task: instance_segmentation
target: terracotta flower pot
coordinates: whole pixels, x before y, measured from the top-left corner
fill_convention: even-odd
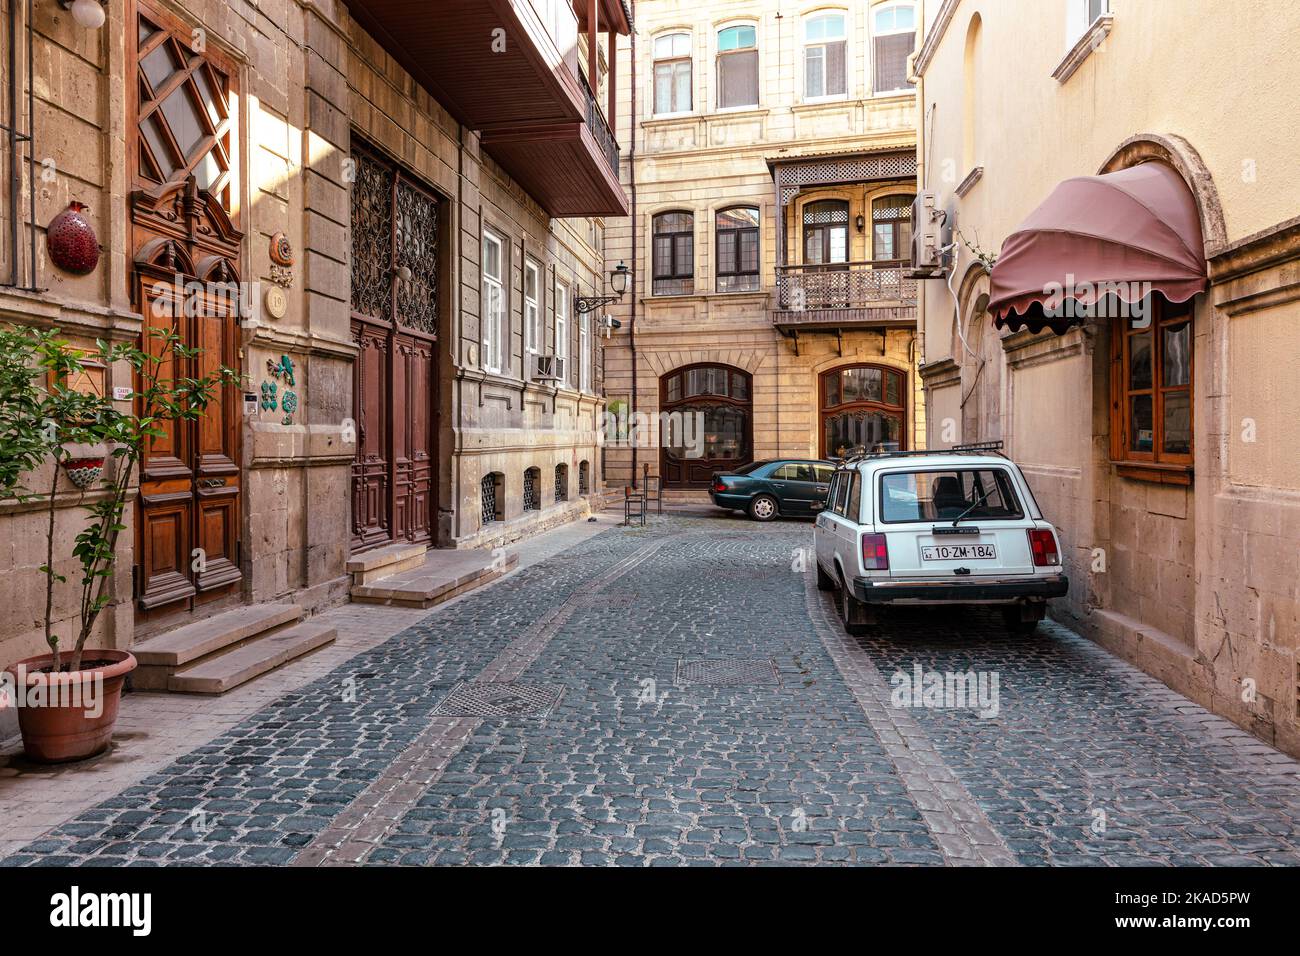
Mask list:
[[[18,719],[27,758],[37,762],[54,763],[82,759],[101,753],[109,746],[117,717],[121,691],[125,677],[138,666],[135,657],[127,651],[90,649],[84,652],[81,671],[50,674],[52,655],[46,654],[20,661],[6,668],[16,699],[9,704],[18,706]],[[71,652],[62,652],[61,657],[66,660]]]

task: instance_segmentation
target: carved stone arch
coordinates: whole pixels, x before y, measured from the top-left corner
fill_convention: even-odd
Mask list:
[[[1145,132],[1133,135],[1120,144],[1101,165],[1098,172],[1103,174],[1135,166],[1147,161],[1160,161],[1174,168],[1187,184],[1196,201],[1200,215],[1205,257],[1210,258],[1227,244],[1225,219],[1217,190],[1212,175],[1197,151],[1187,140],[1177,135]]]

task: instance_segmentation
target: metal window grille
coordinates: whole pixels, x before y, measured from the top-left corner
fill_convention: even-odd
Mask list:
[[[482,505],[481,520],[484,525],[497,520],[496,481],[496,476],[494,472],[485,476],[481,484],[481,497]]]
[[[563,464],[556,465],[554,480],[555,480],[554,497],[557,502],[568,500],[568,473],[567,466]]]
[[[523,511],[539,510],[539,500],[538,489],[539,469],[531,468],[524,473],[523,494]]]
[[[589,462],[583,460],[579,466],[579,495],[584,496],[589,494]]]

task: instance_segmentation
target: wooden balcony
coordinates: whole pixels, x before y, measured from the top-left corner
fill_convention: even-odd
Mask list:
[[[381,44],[458,122],[480,133],[483,149],[553,217],[626,216],[629,202],[618,179],[618,148],[603,111],[587,87],[579,65],[578,30],[585,28],[590,48],[601,31],[613,37],[631,30],[621,0],[579,0],[585,16],[578,17],[574,0],[439,0],[435,14],[427,0],[344,0],[355,20]],[[613,102],[614,76],[608,79]]]
[[[908,263],[900,259],[826,265],[777,266],[776,285],[770,312],[773,325],[784,333],[820,330],[829,331],[914,325],[916,320],[916,281],[904,275]]]

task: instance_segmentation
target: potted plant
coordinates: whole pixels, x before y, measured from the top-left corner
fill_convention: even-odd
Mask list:
[[[0,331],[0,497],[39,498],[20,484],[25,476],[51,457],[54,465],[44,499],[46,516],[45,639],[51,652],[19,661],[5,669],[15,695],[25,752],[33,760],[52,762],[80,759],[100,753],[110,744],[123,682],[137,664],[129,651],[85,648],[100,613],[112,601],[106,587],[114,571],[118,542],[136,468],[149,441],[165,435],[163,423],[198,417],[233,373],[224,367],[205,377],[160,377],[164,356],[171,358],[170,368],[183,368],[198,357],[198,350],[185,347],[174,332],[154,331],[145,352],[131,344],[97,341],[93,350],[81,351],[52,331],[21,327]],[[65,653],[55,627],[55,591],[68,580],[55,570],[57,494],[61,470],[81,493],[88,520],[71,544],[80,568],[78,612],[70,652]],[[132,409],[124,413],[106,396],[73,387],[90,365],[109,368],[120,361],[130,365],[139,388],[128,396]]]

